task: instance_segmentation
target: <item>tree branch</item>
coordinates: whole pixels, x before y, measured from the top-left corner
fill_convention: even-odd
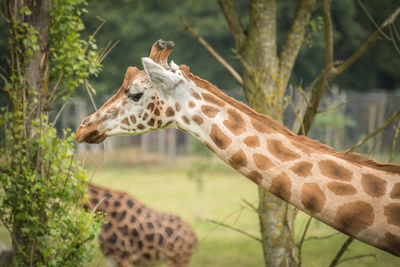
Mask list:
[[[391,123],[395,120],[397,119],[397,118],[400,114],[400,110],[396,111],[398,112],[393,113],[391,117],[384,122],[380,127],[373,132],[369,134],[355,145],[347,150],[346,149],[346,153],[349,153],[353,151],[357,148],[364,144],[366,142],[371,138],[382,131],[385,128]]]
[[[211,222],[220,226],[222,226],[235,231],[245,235],[246,236],[251,238],[259,242],[261,242],[261,239],[250,234],[244,231],[237,228],[235,228],[226,224],[213,220],[206,220],[210,222]]]
[[[381,35],[381,32],[386,29],[395,22],[400,13],[400,5],[381,25],[379,29],[377,29],[357,51],[353,53],[350,57],[337,67],[332,66],[332,67],[329,71],[325,68],[314,82],[315,86],[312,86],[311,89],[312,94],[310,102],[305,112],[302,125],[305,127],[300,129],[298,134],[302,134],[307,135],[312,123],[315,116],[317,112],[320,100],[328,85],[336,76],[340,74],[349,67],[366,52],[368,48],[370,48]],[[330,39],[326,40],[327,45]],[[324,16],[329,15],[324,12]],[[330,34],[325,34],[326,38]],[[326,56],[328,53],[326,51]],[[329,49],[327,46],[327,50]],[[333,50],[332,53],[333,56]]]
[[[344,242],[342,246],[329,266],[329,267],[333,267],[337,265],[338,265],[340,259],[344,253],[350,245],[354,239],[353,237],[348,237],[346,241]]]
[[[300,241],[297,245],[298,249],[298,266],[300,266],[301,267],[302,263],[302,247],[305,240],[305,237],[309,228],[310,224],[312,220],[312,219],[311,215],[308,220],[304,230]]]
[[[181,21],[184,26],[184,30],[194,36],[200,44],[204,46],[204,48],[222,64],[232,75],[242,86],[243,84],[243,80],[240,74],[236,72],[236,71],[229,63],[225,61],[223,57],[218,54],[204,38],[202,38],[198,32],[190,26],[186,20],[182,18],[180,18]]]
[[[396,9],[381,25],[368,39],[363,45],[344,62],[336,68],[333,74],[335,78],[338,74],[339,74],[345,70],[351,65],[360,57],[365,53],[368,48],[370,48],[381,35],[383,31],[387,29],[390,25],[392,25],[400,14],[400,6],[396,8]]]
[[[370,254],[364,254],[358,255],[351,257],[340,260],[338,263],[339,264],[344,262],[353,260],[367,257],[373,257],[376,261],[377,259],[376,254],[372,253],[368,253]]]
[[[395,132],[392,142],[392,144],[389,157],[389,162],[392,162],[394,160],[394,156],[393,156],[395,149],[397,141],[399,137],[400,127],[400,120],[399,119],[397,126],[393,128],[395,128]]]
[[[282,86],[285,87],[289,79],[293,66],[298,54],[304,39],[305,32],[310,20],[311,15],[316,5],[316,0],[302,0],[298,3],[296,11],[291,27],[284,43],[280,57],[280,76],[281,82],[283,82]]]
[[[218,0],[218,4],[219,4],[221,9],[230,28],[232,34],[235,40],[236,46],[236,47],[239,51],[243,46],[245,43],[247,38],[245,29],[235,6],[232,0]]]
[[[333,29],[331,15],[331,0],[324,0],[322,3],[323,16],[325,28],[325,43],[326,41],[325,47],[326,45],[325,54],[325,73],[329,73],[332,70],[333,66],[334,49],[333,44]]]

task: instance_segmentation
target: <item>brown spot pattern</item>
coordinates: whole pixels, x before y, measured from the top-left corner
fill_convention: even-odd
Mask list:
[[[390,197],[394,199],[400,199],[400,183],[396,183],[393,187],[390,194]]]
[[[121,122],[121,123],[126,125],[129,126],[130,124],[129,119],[128,118],[124,118]]]
[[[196,92],[194,90],[191,94],[195,99],[200,100],[201,100],[201,96]]]
[[[336,216],[337,225],[338,229],[347,233],[354,235],[373,224],[374,220],[374,216],[373,207],[369,203],[361,201],[357,201],[349,203],[339,206]]]
[[[259,168],[261,170],[265,171],[274,166],[274,164],[265,156],[261,154],[254,154],[253,156],[253,160],[257,168]]]
[[[385,236],[385,240],[384,242],[385,244],[383,248],[389,252],[398,256],[400,256],[400,237],[393,234],[389,232],[386,232]]]
[[[221,100],[220,100],[214,96],[208,93],[202,93],[203,99],[208,102],[219,106],[222,107],[226,104]]]
[[[247,158],[245,154],[242,149],[239,149],[238,151],[233,154],[229,161],[229,163],[232,167],[236,169],[240,169],[242,167],[246,167],[247,165]]]
[[[149,115],[147,114],[149,113],[146,113],[144,114],[142,119],[145,120],[147,119]]]
[[[186,116],[182,116],[182,120],[187,124],[190,125],[190,121],[189,120]]]
[[[157,123],[157,128],[160,128],[162,124],[162,120],[158,120]]]
[[[132,123],[136,123],[136,118],[133,114],[132,116],[131,114],[130,119]]]
[[[175,111],[170,107],[169,106],[166,110],[166,115],[167,117],[171,117],[175,115]]]
[[[196,106],[194,102],[190,101],[188,105],[190,109],[191,108],[194,108]]]
[[[154,126],[155,122],[154,118],[152,118],[148,121],[148,125],[150,126]]]
[[[258,147],[260,144],[259,138],[256,136],[249,136],[244,139],[244,144],[245,142],[246,146],[253,148]]]
[[[291,190],[291,182],[290,180],[286,174],[282,172],[282,173],[276,176],[272,181],[272,183],[269,189],[270,192],[280,198],[284,200],[289,201],[290,200]]]
[[[353,173],[349,170],[342,166],[331,160],[321,160],[319,163],[320,170],[323,175],[333,179],[341,180],[342,181],[350,181],[352,178]]]
[[[154,103],[149,103],[147,107],[147,109],[148,109],[152,112],[154,108]]]
[[[210,135],[210,137],[215,144],[216,144],[218,148],[222,149],[226,149],[232,142],[232,141],[228,136],[224,134],[216,124],[213,124],[211,128]]]
[[[342,195],[340,196],[347,195],[351,195],[356,193],[357,192],[356,188],[351,185],[343,183],[337,182],[332,182],[327,185],[327,186],[330,191],[337,195]]]
[[[312,214],[321,212],[322,209],[326,201],[326,197],[323,191],[322,191],[317,183],[306,183],[302,186],[301,201],[305,209],[312,213]]]
[[[300,155],[286,147],[281,141],[274,139],[268,139],[267,142],[267,147],[270,153],[281,161],[288,161],[300,158]]]
[[[142,124],[138,124],[137,127],[138,129],[142,130],[146,127]]]
[[[370,174],[363,174],[362,177],[362,185],[364,189],[365,192],[369,195],[373,197],[379,197],[384,195],[386,191],[386,187],[387,183],[386,181],[374,175]]]
[[[201,117],[197,115],[193,115],[192,118],[192,119],[196,124],[201,125],[202,125],[204,121]]]
[[[208,105],[202,105],[201,108],[202,112],[208,117],[210,118],[214,118],[219,111],[218,109]]]
[[[292,166],[290,169],[291,170],[296,174],[299,176],[307,177],[311,175],[311,170],[313,166],[313,164],[309,162],[303,161],[301,161]]]
[[[239,135],[245,131],[245,123],[242,117],[237,111],[233,109],[230,109],[227,111],[228,115],[228,119],[223,122],[226,127],[235,135]]]
[[[268,127],[263,123],[253,118],[251,118],[251,122],[254,128],[254,129],[260,133],[273,133],[273,130]]]
[[[397,225],[395,226],[400,226],[400,203],[392,203],[384,207],[384,214],[387,218],[387,222],[390,224]]]
[[[157,108],[155,108],[154,113],[157,117],[158,116],[160,115],[160,110]]]
[[[262,181],[263,177],[259,172],[255,171],[252,171],[246,175],[249,179],[258,185],[260,185]]]

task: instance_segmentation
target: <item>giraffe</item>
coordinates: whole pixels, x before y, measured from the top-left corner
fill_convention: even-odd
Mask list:
[[[160,212],[147,207],[126,193],[108,189],[89,183],[87,193],[88,197],[88,201],[82,204],[84,208],[104,213],[103,219],[108,222],[103,224],[98,238],[101,250],[111,266],[127,267],[136,265],[145,266],[165,262],[168,267],[181,267],[188,266],[191,258],[192,252],[196,245],[197,241],[196,235],[189,225],[177,216]]]
[[[203,143],[220,158],[250,180],[277,196],[317,219],[350,236],[400,257],[400,165],[379,163],[355,153],[336,152],[317,141],[296,135],[281,124],[267,116],[258,113],[242,103],[226,95],[209,82],[193,75],[185,65],[178,66],[172,61],[168,64],[168,58],[174,43],[160,40],[153,45],[149,57],[142,57],[143,70],[133,67],[128,68],[122,85],[118,92],[97,111],[85,118],[77,129],[76,138],[77,142],[98,143],[113,135],[134,135],[165,128],[174,127],[191,134]]]

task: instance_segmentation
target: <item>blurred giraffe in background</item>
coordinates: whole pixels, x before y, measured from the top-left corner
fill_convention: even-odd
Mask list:
[[[108,222],[103,224],[99,236],[100,249],[106,257],[111,266],[125,267],[138,265],[143,266],[165,262],[168,267],[181,267],[188,266],[197,241],[196,235],[189,225],[177,216],[160,212],[147,207],[126,193],[88,184],[88,202],[83,204],[85,208],[105,213],[103,219]]]

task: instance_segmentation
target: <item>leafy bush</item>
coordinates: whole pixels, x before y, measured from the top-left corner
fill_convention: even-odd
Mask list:
[[[21,240],[16,244],[18,251],[14,258],[14,264],[18,266],[27,266],[32,264],[36,266],[80,266],[91,259],[93,255],[93,247],[97,246],[94,241],[100,222],[89,212],[82,209],[80,204],[84,199],[86,184],[86,177],[84,171],[73,158],[74,153],[73,142],[74,135],[68,131],[64,132],[64,138],[58,138],[55,129],[44,122],[46,118],[36,120],[32,123],[36,130],[37,136],[33,138],[23,137],[17,134],[13,120],[13,114],[5,113],[1,118],[0,123],[4,130],[5,135],[1,142],[0,155],[0,167],[2,171],[0,175],[0,220],[10,233],[13,240]],[[22,144],[18,147],[12,144]],[[14,138],[23,138],[18,141]],[[15,228],[21,230],[16,232]]]

